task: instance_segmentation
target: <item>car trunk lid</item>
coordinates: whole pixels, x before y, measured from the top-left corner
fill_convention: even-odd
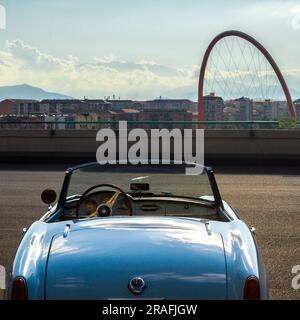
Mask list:
[[[133,298],[192,299],[226,299],[226,269],[223,244],[220,234],[211,232],[204,223],[196,219],[157,217],[130,217],[128,218],[118,218],[96,219],[92,221],[84,221],[74,224],[68,232],[56,235],[53,239],[48,261],[46,280],[46,299],[129,299]],[[130,280],[136,277],[142,278],[146,284],[145,290],[138,296],[132,293],[128,287]]]

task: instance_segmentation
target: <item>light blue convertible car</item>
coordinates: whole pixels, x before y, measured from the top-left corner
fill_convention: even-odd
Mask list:
[[[8,289],[6,293],[8,299],[268,299],[268,284],[265,268],[255,240],[254,231],[245,224],[225,201],[221,198],[212,169],[205,167],[200,175],[185,175],[185,169],[193,164],[152,164],[138,165],[120,164],[100,165],[96,163],[87,163],[67,170],[60,194],[56,203],[56,193],[48,188],[42,194],[42,200],[50,206],[48,211],[40,220],[33,223],[29,229],[24,231],[24,236],[15,255],[8,280]]]

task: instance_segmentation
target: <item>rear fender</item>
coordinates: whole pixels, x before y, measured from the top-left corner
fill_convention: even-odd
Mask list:
[[[56,234],[56,229],[61,229],[60,224],[48,224],[41,221],[37,221],[27,230],[19,246],[13,261],[11,274],[9,276],[9,280],[7,296],[10,299],[10,290],[13,279],[18,276],[24,277],[27,283],[29,299],[44,299],[45,276],[49,249],[54,234]],[[54,229],[50,233],[49,229]]]

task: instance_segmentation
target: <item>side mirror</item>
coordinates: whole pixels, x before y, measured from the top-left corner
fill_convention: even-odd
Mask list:
[[[41,197],[41,199],[44,203],[49,205],[55,202],[57,196],[55,191],[51,189],[46,189],[42,192]]]

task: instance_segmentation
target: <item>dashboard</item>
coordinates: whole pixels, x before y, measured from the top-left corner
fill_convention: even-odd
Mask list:
[[[103,203],[105,203],[111,199],[111,197],[116,193],[113,191],[104,191],[102,192],[98,192],[91,195],[90,195],[82,201],[78,210],[80,218],[82,216],[88,216],[96,211],[98,206]],[[114,215],[129,215],[130,213],[130,205],[128,202],[128,200],[124,195],[120,194],[113,206],[112,211]]]
[[[112,216],[119,216],[130,215],[130,203],[127,202],[131,200],[133,215],[147,215],[170,216],[198,217],[200,218],[217,219],[217,213],[213,203],[204,204],[200,201],[170,196],[163,196],[153,195],[139,196],[130,194],[130,200],[121,193],[112,207]],[[78,218],[87,218],[96,211],[98,206],[105,203],[110,200],[115,193],[115,191],[99,191],[85,197],[78,207]],[[77,218],[77,204],[72,203],[65,209],[65,218]]]

